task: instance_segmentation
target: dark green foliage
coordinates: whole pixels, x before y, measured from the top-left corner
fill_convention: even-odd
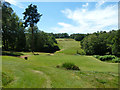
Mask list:
[[[103,55],[105,56],[101,56],[97,57],[102,61],[105,61],[115,59],[115,56],[113,55]]]
[[[105,56],[94,55],[94,57],[102,61],[110,61],[114,63],[120,63],[120,59],[117,57],[113,55],[103,55]]]
[[[24,13],[24,19],[25,21],[23,25],[23,22],[14,12],[12,8],[11,8],[9,3],[5,2],[4,2],[2,6],[3,13],[2,16],[3,17],[2,20],[2,49],[5,51],[35,51],[33,50],[40,52],[54,52],[60,49],[59,48],[57,45],[57,42],[52,34],[48,34],[42,31],[40,31],[36,25],[42,15],[37,12],[37,6],[35,5],[29,5],[25,12]],[[15,55],[12,52],[10,53],[3,52],[4,55]],[[27,29],[24,28],[29,25],[31,26]],[[33,36],[34,33],[34,38]],[[17,56],[16,54],[15,56]],[[31,27],[33,28],[30,28]]]
[[[111,61],[114,63],[120,63],[120,58],[116,58]]]
[[[83,50],[87,53],[85,54],[92,55],[103,55],[107,54],[107,55],[111,54],[110,55],[112,54],[118,56],[120,56],[120,30],[114,31],[116,30],[111,30],[113,31],[107,32],[103,31],[87,35],[86,36],[81,42],[81,43]]]
[[[33,27],[34,31],[34,49],[33,47],[34,51],[41,52],[47,52],[52,53],[58,50],[60,50],[57,44],[57,42],[54,37],[55,36],[51,35],[39,30],[37,26],[35,26]],[[31,37],[32,32],[31,28],[28,28],[27,33],[26,31],[27,44],[26,49],[27,47],[29,51],[32,51],[31,47],[32,49],[32,35]]]
[[[5,50],[10,50],[19,51],[23,51],[25,47],[25,38],[24,29],[22,25],[22,21],[20,20],[19,19],[19,18],[14,12],[12,8],[11,8],[9,3],[5,2],[3,2],[2,9],[2,49]]]
[[[116,35],[113,39],[114,45],[113,43],[112,50],[112,54],[117,55],[115,56],[120,56],[120,30],[118,30]]]
[[[2,51],[2,55],[13,56],[19,56],[23,55],[23,54],[19,52],[15,52],[9,51],[11,52],[7,51]]]
[[[38,6],[30,4],[28,7],[29,8],[26,8],[24,13],[22,14],[24,14],[24,18],[25,22],[24,21],[24,26],[27,27],[30,25],[30,27],[34,27],[35,23],[36,25],[37,23],[40,19],[40,17],[43,15],[39,13],[38,14],[37,7]]]
[[[100,55],[104,55],[106,52],[107,47],[106,49],[107,45],[106,47],[106,42],[102,36],[99,36],[99,37],[95,35],[90,35],[86,37],[85,37],[81,43],[82,43],[82,46],[83,50],[87,53],[85,54],[91,55],[95,55],[93,54]]]
[[[60,33],[56,34],[53,34],[55,38],[69,38],[69,35],[66,33]]]
[[[6,86],[7,85],[13,81],[13,78],[11,77],[7,74],[3,72],[2,73],[2,86]]]
[[[24,14],[24,18],[25,22],[24,23],[24,27],[26,27],[30,26],[32,30],[32,52],[34,52],[34,31],[33,26],[34,28],[35,24],[37,24],[40,19],[40,17],[43,15],[39,13],[38,14],[37,7],[38,6],[30,4],[28,7],[29,8],[26,8],[24,13],[22,14]]]
[[[86,35],[87,34],[72,34],[71,33],[70,38],[76,39],[74,40],[79,41],[83,40]]]
[[[79,67],[72,63],[63,63],[62,66],[63,67],[69,70],[80,70]]]

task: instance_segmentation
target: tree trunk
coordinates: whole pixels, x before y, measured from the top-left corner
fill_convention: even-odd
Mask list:
[[[34,55],[34,36],[33,27],[31,27],[32,31],[32,52]]]

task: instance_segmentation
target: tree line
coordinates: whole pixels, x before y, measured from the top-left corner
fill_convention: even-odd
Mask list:
[[[80,41],[86,36],[88,35],[86,34],[78,34],[80,33],[74,34],[70,34],[70,35],[67,33],[53,33],[55,34],[51,33],[49,34],[54,34],[52,35],[56,38],[71,38],[77,40],[75,41]]]
[[[39,14],[35,11],[37,10],[37,6],[36,5],[32,5],[32,4],[28,6],[23,14],[24,14],[24,21],[18,17],[14,11],[11,7],[10,3],[7,2],[3,2],[2,5],[2,49],[5,51],[31,51],[48,52],[54,52],[58,50],[59,50],[59,46],[58,48],[57,42],[54,36],[51,34],[46,33],[38,29],[37,24],[36,24],[39,20],[40,19],[35,17],[37,16],[35,15],[39,16]],[[33,12],[31,16],[29,12],[30,9],[34,11],[30,11]],[[34,32],[34,36],[33,38],[33,34]],[[27,29],[25,28],[28,27]],[[34,19],[36,18],[36,20]],[[33,46],[34,44],[34,48]]]
[[[82,47],[83,51],[84,49],[83,53],[89,55],[113,55],[120,56],[120,30],[112,30],[108,32],[104,31],[98,31],[91,34],[90,33],[84,34],[77,33],[71,34],[70,35],[66,33],[64,33],[52,34],[57,38],[71,38],[77,40],[75,41],[80,41],[80,43]]]
[[[82,48],[86,53],[88,55],[105,55],[105,54],[109,55],[113,55],[120,56],[120,30],[113,30],[108,32],[104,31],[98,32],[91,34],[90,34],[84,38],[81,42]]]

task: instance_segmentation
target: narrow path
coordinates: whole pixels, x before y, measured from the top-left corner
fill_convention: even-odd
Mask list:
[[[43,88],[52,88],[51,85],[51,81],[49,77],[44,73],[42,71],[32,70],[34,72],[42,75],[46,78],[47,82],[46,80],[46,85],[43,86]]]

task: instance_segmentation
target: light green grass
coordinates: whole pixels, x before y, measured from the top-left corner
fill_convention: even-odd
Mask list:
[[[74,55],[79,48],[80,51],[80,46],[79,42],[77,42],[71,39],[72,40],[66,39],[59,39],[58,42],[60,46],[61,49],[65,49],[54,55],[50,55],[49,53],[39,53],[39,55],[35,55],[35,56],[31,53],[23,52],[24,55],[32,55],[26,60],[21,58],[9,56],[2,56],[2,60],[3,60],[2,64],[3,68],[3,72],[7,73],[7,75],[13,79],[11,82],[4,86],[4,87],[9,88],[117,88],[118,86],[118,64],[116,63],[111,63],[103,62],[91,56],[86,56]],[[61,65],[66,62],[70,62],[73,63],[79,67],[81,71],[66,70],[62,68],[56,68],[57,65]]]
[[[61,53],[68,54],[72,55],[77,53],[77,51],[80,52],[81,50],[80,42],[78,41],[73,40],[75,39],[57,39],[59,47],[61,48],[59,49],[65,49],[62,51],[58,53]]]

